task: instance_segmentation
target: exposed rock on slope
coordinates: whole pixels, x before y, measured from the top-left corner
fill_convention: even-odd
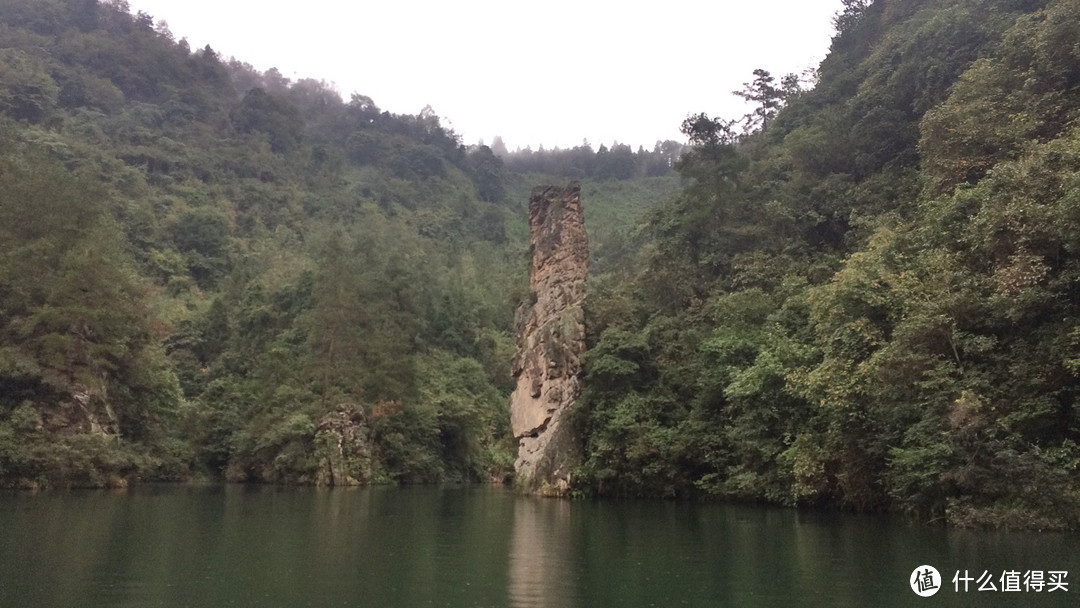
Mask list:
[[[588,244],[580,202],[580,186],[575,183],[565,187],[542,186],[532,189],[529,205],[532,263],[530,270],[530,285],[534,298],[532,305],[519,308],[517,320],[517,352],[513,362],[513,373],[517,379],[517,386],[511,398],[511,420],[513,432],[519,441],[519,454],[515,465],[517,485],[525,491],[561,495],[568,489],[572,471],[581,461],[581,452],[578,435],[567,419],[569,409],[580,392],[581,356],[585,350],[584,304],[588,261]]]
[[[370,432],[362,409],[349,405],[341,405],[335,410],[324,415],[320,421],[315,435],[315,449],[320,465],[314,483],[318,485],[345,486],[361,485],[368,482],[371,476],[371,459]]]

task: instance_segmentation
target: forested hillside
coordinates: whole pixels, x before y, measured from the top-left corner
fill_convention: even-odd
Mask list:
[[[288,483],[426,482],[485,479],[510,472],[516,448],[506,415],[514,308],[527,295],[528,241],[523,190],[551,176],[511,174],[488,146],[465,146],[428,107],[415,116],[390,114],[361,94],[344,101],[330,85],[312,80],[289,81],[274,69],[261,73],[237,59],[225,60],[209,47],[193,50],[147,13],[133,14],[123,0],[0,0],[0,484],[33,487],[124,485],[130,481],[203,478]],[[660,194],[677,190],[671,167],[668,159],[663,170],[636,168],[627,175],[558,175],[591,179],[596,191],[628,191],[616,178],[658,182]],[[600,233],[619,243],[633,225],[614,194],[597,203],[598,212],[621,219]],[[634,199],[639,212],[653,203]]]
[[[691,114],[682,126],[689,145],[661,141],[650,151],[619,145],[533,152],[465,145],[429,108],[414,116],[388,113],[360,93],[345,100],[327,83],[286,78],[190,45],[121,0],[0,0],[0,483],[26,487],[123,485],[131,481],[205,478],[286,483],[426,482],[496,478],[511,472],[515,449],[507,414],[514,308],[529,298],[525,193],[540,180],[580,179],[591,250],[585,390],[573,414],[583,433],[586,461],[574,479],[578,494],[715,498],[905,512],[953,524],[1069,528],[1080,524],[1080,74],[1080,0],[844,0],[831,49],[811,84],[757,70],[738,94],[755,107],[743,120]]]
[[[617,284],[592,293],[586,389],[578,414],[587,431],[588,461],[579,480],[583,491],[612,495],[701,496],[866,509],[899,509],[958,524],[1061,528],[1080,524],[1080,419],[1078,415],[1080,316],[1080,2],[1073,0],[846,1],[829,54],[812,89],[788,92],[763,71],[747,86],[758,108],[742,125],[695,114],[683,127],[694,147],[677,166],[689,184],[680,196],[654,213],[645,230],[651,240],[634,271]]]

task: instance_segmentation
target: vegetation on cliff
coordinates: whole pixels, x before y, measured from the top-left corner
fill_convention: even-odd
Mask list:
[[[1076,355],[1080,330],[1080,214],[1080,1],[846,2],[831,49],[811,90],[786,92],[775,86],[770,93],[784,108],[736,133],[736,124],[697,114],[683,125],[694,147],[677,166],[688,184],[682,194],[656,211],[644,228],[650,238],[637,263],[606,290],[590,295],[588,374],[578,418],[587,430],[589,459],[579,480],[583,491],[621,495],[702,495],[793,504],[829,504],[858,509],[898,508],[960,524],[1075,528],[1080,522],[1080,425]]]

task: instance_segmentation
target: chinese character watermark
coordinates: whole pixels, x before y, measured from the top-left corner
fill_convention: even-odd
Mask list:
[[[992,592],[1007,593],[1030,592],[1034,593],[1069,592],[1069,583],[1066,579],[1068,575],[1068,571],[1056,571],[1030,570],[1023,572],[1016,570],[1003,570],[998,577],[988,570],[984,570],[979,576],[975,577],[966,569],[956,571],[952,579],[954,592],[961,593],[967,593],[973,589],[977,592]]]

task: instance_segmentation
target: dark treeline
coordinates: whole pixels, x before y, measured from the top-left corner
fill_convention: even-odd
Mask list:
[[[568,149],[558,149],[533,151],[529,148],[508,153],[500,139],[496,138],[491,147],[503,161],[508,169],[516,173],[533,173],[573,179],[594,178],[602,180],[627,180],[635,178],[659,177],[671,174],[685,146],[670,140],[656,143],[650,152],[641,147],[635,152],[629,145],[616,143],[610,148],[603,144],[594,151],[591,145],[587,143]]]
[[[671,140],[657,141],[650,151],[641,146],[635,151],[628,145],[614,142],[610,148],[602,143],[596,150],[587,142],[569,149],[533,150],[529,147],[509,152],[501,138],[496,137],[491,147],[496,156],[502,159],[507,169],[518,174],[538,174],[572,179],[625,180],[673,175],[682,153],[689,149],[687,145]],[[739,121],[725,122],[725,128],[732,129],[739,125],[744,135],[769,125],[784,101],[794,98],[803,92],[803,79],[792,73],[781,78],[779,84],[767,70],[755,70],[753,79],[733,94],[742,98],[751,104],[751,111]]]

